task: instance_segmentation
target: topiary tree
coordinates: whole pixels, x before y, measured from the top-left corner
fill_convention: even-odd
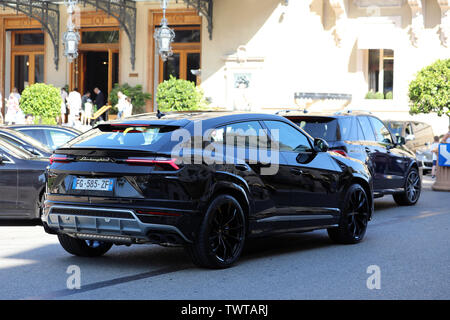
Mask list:
[[[51,124],[56,124],[56,118],[60,113],[62,100],[60,94],[60,90],[52,85],[49,85],[41,83],[36,83],[24,89],[21,95],[20,102],[20,107],[25,114],[31,114],[42,123]]]
[[[115,84],[109,95],[109,100],[113,106],[112,113],[117,113],[117,108],[115,107],[118,102],[118,98],[117,93],[120,91],[126,95],[127,97],[131,98],[131,102],[133,106],[133,114],[138,114],[144,112],[144,108],[146,104],[146,101],[152,99],[152,97],[150,93],[143,92],[143,88],[141,85],[131,86],[126,83],[122,85]]]
[[[446,115],[450,117],[450,59],[439,60],[419,71],[415,79],[409,84],[410,113],[414,114],[436,112],[439,116]]]
[[[157,91],[157,97],[158,109],[161,111],[180,111],[199,110],[205,106],[203,91],[194,84],[194,82],[178,79],[170,75],[170,79],[159,84]]]

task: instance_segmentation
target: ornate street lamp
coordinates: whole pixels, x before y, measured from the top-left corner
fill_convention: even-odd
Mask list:
[[[174,40],[175,36],[175,32],[168,26],[168,21],[166,18],[166,12],[167,4],[168,0],[162,0],[163,16],[160,28],[156,29],[154,36],[158,50],[162,60],[165,61],[171,56],[173,55],[171,44]]]
[[[67,58],[69,62],[71,62],[78,57],[78,44],[80,40],[79,33],[75,31],[75,26],[73,23],[73,17],[74,9],[78,2],[78,0],[64,0],[64,3],[67,7],[68,18],[67,25],[67,30],[63,36],[64,48],[65,46],[64,54]]]

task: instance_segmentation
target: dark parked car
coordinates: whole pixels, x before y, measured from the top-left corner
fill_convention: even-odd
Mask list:
[[[21,132],[26,134],[39,141],[50,149],[54,150],[82,133],[78,130],[73,128],[61,126],[41,125],[11,125],[10,128]]]
[[[285,116],[298,125],[313,137],[325,139],[329,144],[331,149],[336,152],[365,162],[371,170],[373,176],[374,192],[374,197],[380,197],[391,194],[398,205],[415,205],[419,199],[421,190],[420,164],[416,159],[414,153],[404,146],[404,139],[394,139],[390,132],[380,119],[371,115],[357,112],[330,114],[309,114],[288,112]]]
[[[30,153],[25,150],[14,145],[1,138],[0,140],[0,219],[40,219],[41,209],[45,187],[45,170],[49,163],[48,158],[39,158]]]
[[[14,130],[4,127],[6,128],[0,128],[0,138],[1,138],[17,146],[18,147],[22,148],[36,156],[49,158],[53,151],[46,146],[41,143],[28,135],[19,131]]]
[[[327,143],[319,138],[315,140],[287,119],[273,115],[251,114],[196,113],[179,115],[168,115],[159,120],[155,117],[99,125],[55,151],[48,172],[48,185],[42,221],[47,232],[57,234],[62,247],[71,254],[82,256],[99,256],[108,251],[113,244],[155,243],[184,245],[196,265],[221,269],[230,266],[239,258],[246,238],[289,232],[302,232],[326,228],[331,238],[340,243],[356,243],[362,240],[373,211],[372,186],[371,176],[364,163],[328,151]],[[178,140],[187,133],[195,137],[206,135],[204,141],[193,143]],[[174,158],[173,151],[181,141],[186,148]],[[233,138],[232,147],[223,148],[223,142]],[[200,156],[200,161],[191,162],[191,155]],[[270,162],[261,156],[270,153]],[[193,133],[201,123],[201,132]],[[269,152],[264,141],[271,144]]]

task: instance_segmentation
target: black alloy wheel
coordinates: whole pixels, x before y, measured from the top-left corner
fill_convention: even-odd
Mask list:
[[[365,190],[359,184],[354,184],[348,189],[344,204],[344,209],[342,213],[338,227],[328,229],[328,233],[331,239],[337,243],[350,244],[354,244],[362,241],[366,232],[367,226],[369,220],[370,206]]]
[[[415,205],[418,201],[420,197],[421,191],[421,181],[419,173],[416,168],[412,168],[409,172],[406,178],[405,182],[404,193],[394,194],[393,196],[396,203],[400,205],[407,206]]]
[[[230,195],[220,195],[213,200],[208,209],[200,230],[198,238],[194,243],[188,247],[188,251],[194,263],[199,266],[211,268],[225,268],[229,267],[237,261],[241,254],[244,246],[246,234],[246,220],[242,209],[238,201]]]

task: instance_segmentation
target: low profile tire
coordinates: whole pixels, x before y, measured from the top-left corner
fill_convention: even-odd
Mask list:
[[[353,184],[347,191],[345,198],[343,211],[342,211],[338,227],[331,228],[327,229],[329,237],[336,243],[345,244],[355,244],[362,241],[366,232],[368,221],[369,219],[370,207],[367,195],[364,189],[358,184]]]
[[[419,173],[416,168],[412,168],[408,173],[407,177],[405,180],[404,192],[393,195],[394,200],[398,205],[405,206],[410,206],[415,205],[418,201],[420,197],[421,191],[421,182]]]
[[[68,253],[78,256],[85,257],[96,257],[104,255],[114,244],[100,241],[85,240],[74,238],[70,236],[63,234],[58,234],[58,238],[61,245]]]
[[[209,206],[203,221],[197,238],[194,243],[188,246],[187,250],[194,264],[201,267],[216,269],[227,268],[233,265],[239,258],[242,252],[244,246],[246,234],[246,220],[242,209],[238,201],[230,195],[220,195],[213,200]]]

